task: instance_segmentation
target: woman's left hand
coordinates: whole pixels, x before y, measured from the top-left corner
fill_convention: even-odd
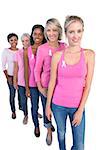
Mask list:
[[[80,125],[82,119],[83,113],[83,111],[77,110],[74,115],[73,122],[72,120],[72,125],[76,127],[76,126]]]

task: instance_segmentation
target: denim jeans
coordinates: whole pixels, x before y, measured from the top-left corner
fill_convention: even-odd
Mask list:
[[[52,126],[52,125],[51,121],[48,120],[45,114],[45,110],[46,106],[47,97],[44,97],[43,94],[40,93],[41,101],[42,101],[43,113],[44,126],[47,128],[51,128]]]
[[[36,127],[39,127],[38,112],[38,109],[39,105],[38,107],[39,103],[39,92],[37,87],[30,87],[31,103],[31,109],[32,119],[34,123],[35,128]]]
[[[12,113],[13,112],[15,112],[16,111],[15,106],[15,98],[16,90],[13,85],[14,84],[9,84],[11,83],[7,82],[9,89],[9,100]],[[19,107],[21,107],[20,96],[18,91],[18,101]]]
[[[71,108],[60,106],[53,104],[52,105],[52,109],[53,113],[57,126],[57,133],[59,145],[59,149],[62,150],[66,150],[66,141],[65,143],[66,139],[65,141],[66,126],[67,116],[69,116],[70,121],[71,125],[73,140],[73,145],[71,149],[72,150],[84,150],[84,142],[85,126],[85,110],[83,113],[82,120],[79,126],[72,126],[73,117],[75,113],[77,110],[77,108]]]
[[[18,84],[18,90],[20,97],[21,104],[21,108],[24,113],[25,117],[26,116],[28,115],[27,104],[26,90],[24,86],[19,86]]]

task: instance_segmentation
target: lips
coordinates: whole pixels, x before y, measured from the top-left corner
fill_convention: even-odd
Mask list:
[[[79,42],[79,39],[75,38],[73,38],[72,41],[76,43]]]
[[[40,41],[40,39],[35,39],[35,41]]]

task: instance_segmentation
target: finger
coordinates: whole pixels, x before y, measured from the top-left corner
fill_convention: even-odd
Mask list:
[[[50,122],[50,115],[47,115],[47,118]]]
[[[73,127],[77,122],[77,120],[75,118],[72,122]]]

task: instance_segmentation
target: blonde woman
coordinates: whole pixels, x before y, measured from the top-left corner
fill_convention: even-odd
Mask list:
[[[43,107],[43,111],[44,125],[47,129],[47,133],[46,142],[48,145],[51,145],[52,141],[52,131],[54,131],[55,130],[50,120],[48,120],[45,114],[45,110],[47,98],[48,82],[49,84],[50,75],[51,63],[51,59],[53,55],[56,51],[60,51],[65,48],[65,44],[60,42],[62,35],[62,28],[58,20],[54,18],[50,18],[52,19],[47,20],[44,32],[45,36],[48,42],[40,46],[39,47],[37,51],[37,56],[35,70],[35,77],[40,94]]]
[[[65,138],[66,128],[66,123],[67,117],[68,115],[70,120],[72,131],[73,141],[73,145],[71,149],[72,150],[84,150],[84,144],[85,122],[85,105],[90,89],[94,68],[94,61],[95,55],[93,51],[88,49],[86,49],[81,47],[81,42],[84,30],[84,23],[82,19],[80,17],[76,16],[68,16],[65,21],[64,28],[66,37],[68,40],[68,47],[64,50],[62,52],[58,52],[54,55],[52,59],[51,70],[51,75],[49,84],[47,100],[46,109],[46,115],[49,121],[51,118],[52,113],[51,110],[51,102],[52,104],[52,109],[57,126],[57,132],[59,145],[59,149],[62,150],[66,150],[66,142]]]

